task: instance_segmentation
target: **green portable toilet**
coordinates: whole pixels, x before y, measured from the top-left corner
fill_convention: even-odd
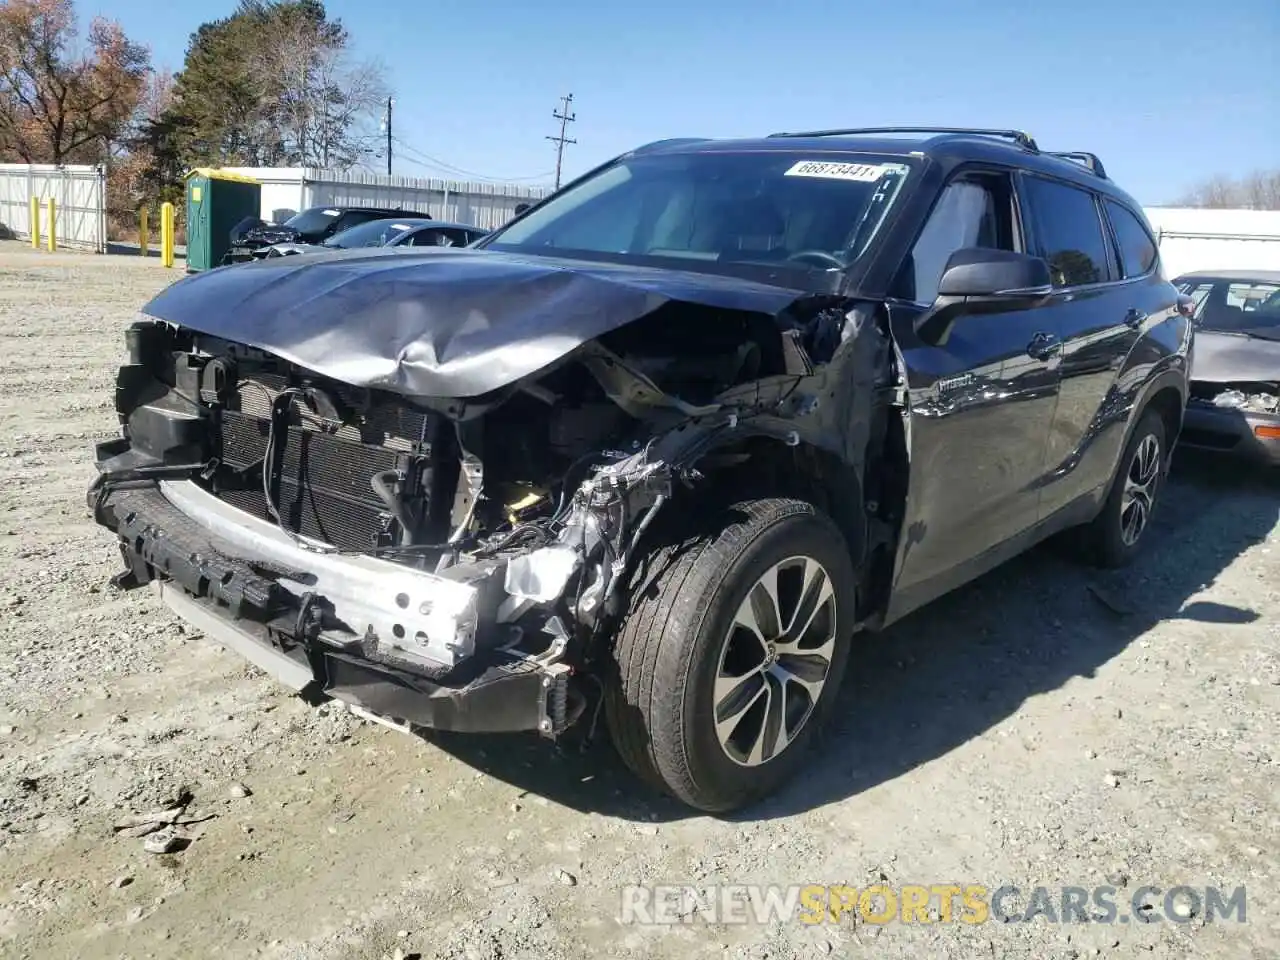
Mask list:
[[[219,266],[230,245],[229,234],[233,227],[246,217],[261,217],[261,183],[253,178],[214,168],[198,168],[190,171],[186,176],[186,222],[187,244],[186,271],[191,273]]]

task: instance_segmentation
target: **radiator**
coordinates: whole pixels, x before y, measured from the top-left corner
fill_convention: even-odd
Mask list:
[[[275,506],[286,529],[343,549],[369,549],[385,543],[392,517],[370,482],[380,472],[405,468],[411,457],[424,454],[427,415],[390,400],[373,406],[357,391],[338,387],[331,392],[357,415],[344,425],[300,413],[296,401],[286,431],[277,430],[274,460],[279,476],[279,485],[272,488]],[[221,464],[209,488],[223,501],[257,517],[269,519],[258,465],[263,459],[269,434],[271,403],[286,384],[282,377],[262,375],[245,378],[237,386],[219,417],[218,457]]]

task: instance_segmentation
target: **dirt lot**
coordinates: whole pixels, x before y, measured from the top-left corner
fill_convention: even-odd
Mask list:
[[[151,260],[36,254],[11,244],[0,248],[0,786],[0,955],[17,957],[572,958],[586,956],[683,957],[1275,957],[1280,950],[1280,485],[1276,478],[1204,462],[1178,463],[1145,564],[1116,575],[1086,573],[1046,548],[948,597],[867,644],[853,666],[842,719],[811,773],[770,803],[730,820],[695,816],[637,786],[602,742],[583,755],[520,739],[419,740],[299,700],[179,624],[144,590],[121,596],[106,583],[119,561],[110,537],[92,525],[84,504],[92,442],[115,431],[110,393],[125,326],[148,295],[174,277]],[[1247,922],[1019,923],[710,925],[701,919],[668,928],[619,924],[620,887],[632,883],[873,883],[1118,886],[1121,914],[1139,886],[1247,887]],[[146,838],[112,830],[120,819],[188,798],[177,830],[192,841],[176,853],[149,853]]]

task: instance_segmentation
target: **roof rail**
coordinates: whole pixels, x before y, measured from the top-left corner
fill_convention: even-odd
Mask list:
[[[701,137],[673,137],[650,142],[637,147],[629,152],[633,155],[642,154],[655,149],[690,143],[706,142],[709,138]]]
[[[1084,166],[1099,178],[1108,179],[1105,169],[1101,161],[1095,154],[1081,151],[1071,151],[1067,152],[1049,152],[1045,155],[1067,160],[1074,161]]]
[[[878,127],[835,129],[801,132],[786,132],[771,134],[770,137],[823,137],[871,134],[917,133],[977,135],[1002,138],[1012,140],[1025,149],[1039,153],[1038,146],[1033,138],[1024,131],[981,128],[915,126]]]

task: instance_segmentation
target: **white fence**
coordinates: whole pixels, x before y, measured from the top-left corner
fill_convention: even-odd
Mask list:
[[[269,220],[277,209],[297,211],[315,206],[328,205],[393,207],[423,212],[435,219],[471,224],[486,229],[496,228],[510,219],[519,203],[535,201],[547,195],[551,188],[380,175],[305,168],[260,168],[234,167],[227,170],[255,178],[262,183],[261,217]]]
[[[52,197],[55,202],[55,234],[58,245],[102,253],[106,251],[105,172],[102,167],[88,165],[0,164],[0,226],[11,236],[26,239],[31,237],[30,200],[35,196],[39,201],[39,231],[42,243],[48,234],[46,199]]]

